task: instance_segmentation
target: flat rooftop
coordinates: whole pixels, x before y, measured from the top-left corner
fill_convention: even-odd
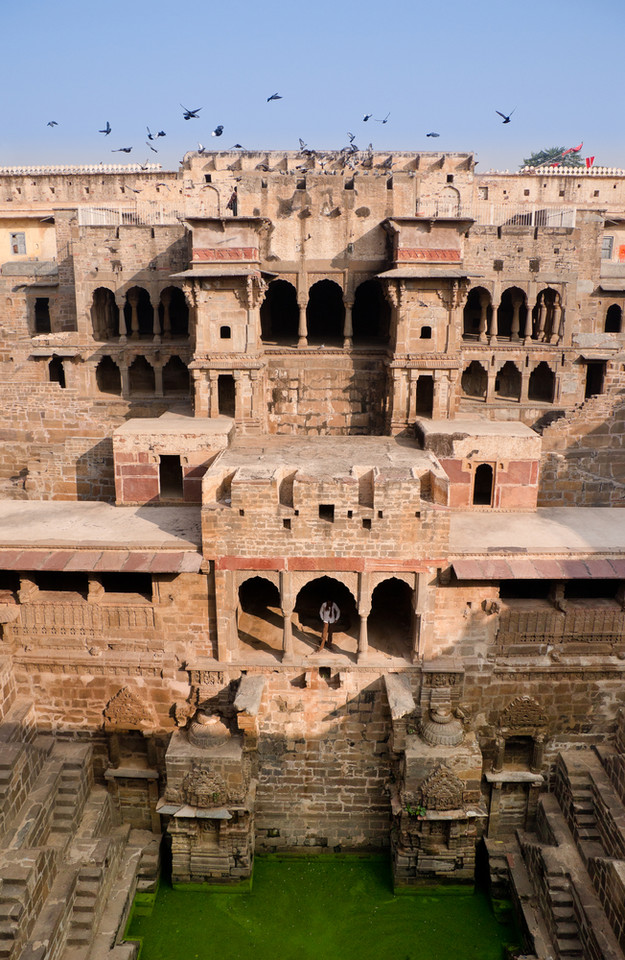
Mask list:
[[[468,420],[459,419],[447,420],[425,419],[418,419],[419,428],[426,438],[432,435],[455,436],[471,436],[519,437],[536,439],[538,436],[534,430],[520,422],[516,422],[475,419]]]
[[[0,569],[64,571],[182,572],[198,570],[202,559],[199,550],[201,539],[199,506],[165,507],[116,507],[109,504],[95,502],[0,501]]]
[[[431,469],[441,470],[437,460],[431,453],[419,449],[412,440],[383,437],[335,436],[311,437],[265,436],[257,438],[237,438],[217,459],[207,472],[222,472],[224,468],[234,471],[238,469],[248,478],[267,478],[282,466],[314,477],[325,478],[352,477],[354,467],[366,470],[376,468],[382,473],[416,477]]]
[[[604,507],[588,508],[563,507],[559,508],[539,508],[533,513],[518,513],[479,511],[450,512],[450,555],[501,555],[518,553],[531,555],[552,554],[625,554],[625,509]]]
[[[228,437],[235,427],[232,418],[227,417],[199,418],[170,412],[158,418],[132,418],[115,429],[114,435],[119,436],[170,435],[174,436],[189,435],[211,438],[216,437]]]

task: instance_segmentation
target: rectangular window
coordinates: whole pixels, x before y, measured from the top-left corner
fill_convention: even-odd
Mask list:
[[[608,259],[608,260],[612,258],[613,242],[614,238],[611,236],[604,236],[602,239],[601,255],[601,259]]]
[[[10,245],[12,254],[21,255],[25,255],[26,253],[25,232],[16,232],[10,234]]]
[[[159,479],[160,495],[161,499],[182,499],[183,495],[183,479],[181,461],[180,456],[170,455],[161,455],[159,463]]]
[[[319,518],[330,522],[334,521],[334,504],[319,504]]]

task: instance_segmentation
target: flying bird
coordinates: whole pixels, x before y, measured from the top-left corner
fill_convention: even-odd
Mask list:
[[[110,134],[112,129],[110,125],[109,121],[107,121],[105,129],[97,131],[103,134],[108,135]]]
[[[112,152],[119,152],[130,153],[132,149],[132,147],[122,147],[124,148],[120,148],[112,150],[110,151]]]
[[[152,146],[149,142],[146,141],[146,144],[152,152],[158,153],[158,150]]]
[[[154,138],[153,134],[150,131],[149,126],[146,126],[148,140],[153,140]]]
[[[436,138],[440,137],[440,134],[436,132],[430,132],[426,134],[426,137],[429,137]]]
[[[386,124],[390,116],[390,111],[383,120],[376,120],[376,118],[372,118],[377,122],[381,122],[382,124]]]
[[[204,155],[204,152],[205,154],[207,148],[202,144],[198,141],[198,154],[200,155]]]
[[[54,127],[58,125],[58,122],[56,121],[49,121],[47,124],[47,126]]]
[[[373,115],[371,114],[365,114],[363,118],[363,122],[367,122],[368,120],[372,118]]]
[[[236,143],[229,149],[245,149],[240,143]]]
[[[276,92],[267,98],[267,102],[273,101],[281,99],[283,97]]]
[[[511,114],[507,115],[497,110],[495,112],[500,116],[503,118],[503,123],[506,124],[510,122],[512,114],[515,112],[516,107],[509,113]]]
[[[180,104],[184,112],[183,116],[186,121],[193,118],[199,119],[198,114],[202,108],[196,108],[192,110],[187,108]]]
[[[352,133],[348,131],[347,133],[348,139],[349,137],[350,144],[354,144],[353,143],[355,139],[355,134]]]
[[[164,131],[158,131],[156,135],[157,138],[164,137],[166,136],[166,132]]]
[[[223,125],[218,125],[212,132],[212,136],[219,137],[222,135],[224,129]]]

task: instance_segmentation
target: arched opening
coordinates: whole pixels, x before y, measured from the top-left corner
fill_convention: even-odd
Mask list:
[[[48,365],[49,377],[50,382],[57,382],[61,388],[65,388],[66,384],[64,367],[62,359],[58,355],[53,355]]]
[[[507,288],[503,293],[497,313],[497,336],[506,339],[517,338],[525,333],[526,325],[526,317],[527,311],[524,292],[518,287]]]
[[[364,282],[356,288],[352,313],[353,342],[363,342],[373,340],[387,342],[389,337],[391,311],[378,279],[372,279]]]
[[[557,291],[551,288],[546,288],[538,294],[537,300],[532,312],[532,338],[541,342],[549,341],[552,335],[557,334],[555,319],[556,312],[555,307],[560,301]]]
[[[432,326],[426,325],[421,328],[420,333],[420,339],[432,339]]]
[[[554,399],[555,381],[555,374],[546,362],[542,361],[530,374],[528,390],[528,399],[535,401],[552,403]]]
[[[164,289],[161,293],[158,310],[160,329],[164,337],[189,337],[189,308],[183,292],[179,287],[170,286]]]
[[[316,282],[310,289],[307,310],[307,333],[309,342],[315,343],[339,345],[343,343],[344,317],[345,313],[342,290],[336,282],[327,279]]]
[[[48,297],[39,297],[35,299],[34,312],[34,322],[35,334],[45,334],[51,332],[51,322]]]
[[[181,359],[177,356],[172,356],[163,367],[163,391],[164,395],[171,394],[189,393],[189,372],[187,367]]]
[[[230,417],[234,417],[236,405],[235,401],[236,393],[235,380],[233,374],[218,375],[218,411],[219,415]]]
[[[492,502],[493,486],[493,467],[489,464],[479,464],[476,468],[474,477],[473,496],[473,505],[481,505],[490,506]]]
[[[92,299],[91,314],[93,337],[97,340],[106,340],[120,336],[119,323],[119,309],[112,291],[107,288],[99,287],[94,290]]]
[[[417,380],[416,395],[416,413],[418,416],[431,417],[433,413],[434,383],[434,378],[429,374],[424,376],[419,376]]]
[[[311,641],[311,634],[314,647],[320,640],[323,626],[319,613],[321,606],[324,602],[336,603],[340,611],[339,621],[332,626],[332,641],[335,652],[355,653],[357,648],[357,640],[359,632],[359,619],[356,602],[351,592],[344,584],[333,578],[324,576],[307,583],[298,594],[295,606],[295,612],[298,616],[301,627],[300,639]]]
[[[497,374],[495,382],[495,393],[502,398],[516,400],[520,400],[521,394],[521,383],[522,377],[520,371],[512,361],[507,361],[500,369]]]
[[[460,196],[459,192],[456,188],[449,186],[445,186],[436,201],[437,216],[444,217],[455,217],[459,216],[460,206]]]
[[[137,334],[141,337],[152,337],[154,333],[153,325],[154,319],[154,313],[148,292],[143,288],[136,286],[127,291],[124,309],[124,317],[128,335]],[[135,305],[136,315],[135,330],[133,330],[133,304]]]
[[[617,304],[611,304],[607,311],[605,321],[605,332],[612,333],[621,333],[622,315],[621,307]]]
[[[117,395],[121,395],[121,376],[120,369],[110,356],[105,356],[99,362],[96,368],[96,382],[99,392],[106,393]]]
[[[269,285],[263,302],[260,309],[261,337],[262,341],[296,344],[298,340],[299,312],[296,289],[291,283],[279,279],[272,281]]]
[[[468,397],[486,399],[488,378],[486,369],[478,361],[474,360],[465,369],[462,374],[461,381],[461,386],[464,394]]]
[[[282,614],[280,593],[276,585],[264,577],[254,576],[246,580],[240,585],[238,593],[240,608],[238,618],[238,636],[242,644],[255,650],[269,652],[279,658],[282,648],[284,619]]]
[[[481,325],[484,335],[489,328],[492,312],[490,293],[484,287],[477,287],[470,290],[463,312],[463,339],[478,339]]]
[[[154,370],[144,356],[137,356],[129,368],[129,390],[130,394],[153,394],[155,390],[155,377]]]
[[[379,583],[373,591],[371,611],[368,620],[368,639],[370,648],[390,656],[410,658],[412,648],[413,614],[413,591],[403,580],[393,577]]]

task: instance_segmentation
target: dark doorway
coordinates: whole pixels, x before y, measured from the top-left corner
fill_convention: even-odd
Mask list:
[[[485,334],[492,314],[492,307],[490,301],[490,294],[484,288],[478,287],[472,289],[469,293],[463,313],[463,337],[466,339],[478,339],[480,324],[480,319],[482,315],[482,299],[486,299],[488,303],[486,317]]]
[[[281,611],[281,597],[277,586],[270,581],[262,577],[252,577],[239,586],[239,601],[243,611],[256,614],[264,614],[270,606]]]
[[[333,628],[334,632],[350,633],[353,637],[357,637],[359,628],[359,618],[354,597],[346,586],[333,578],[327,577],[321,577],[305,585],[298,594],[295,606],[295,610],[303,627],[311,629],[321,636],[322,624],[319,613],[322,604],[327,601],[336,603],[340,611],[340,618]]]
[[[368,637],[370,647],[393,656],[401,656],[410,659],[411,651],[413,612],[413,590],[403,581],[394,577],[383,581],[373,589],[371,612],[368,619]]]
[[[427,375],[418,377],[416,392],[416,412],[418,416],[431,417],[433,412],[434,386],[434,380],[433,376]]]
[[[160,329],[164,336],[187,338],[189,333],[189,309],[183,291],[176,287],[167,287],[162,292],[158,310]],[[168,317],[166,322],[166,303]]]
[[[607,311],[605,322],[605,332],[616,333],[621,333],[622,314],[621,307],[616,304],[612,304]]]
[[[124,312],[126,327],[129,335],[132,335],[132,308],[131,301],[136,298],[137,302],[138,335],[142,337],[151,338],[154,332],[153,327],[153,317],[154,313],[148,292],[143,288],[139,287],[135,287],[128,291],[124,308]]]
[[[161,499],[183,499],[183,477],[180,456],[176,455],[161,455],[159,465],[159,490]]]
[[[99,362],[96,369],[96,384],[100,392],[121,395],[121,376],[120,369],[111,357],[105,356]]]
[[[129,368],[129,390],[131,394],[153,394],[155,391],[155,376],[153,368],[144,356],[137,356]]]
[[[271,341],[283,343],[296,344],[298,339],[299,315],[299,309],[295,287],[289,282],[282,280],[275,280],[269,284],[265,298],[260,309],[261,331],[261,340],[266,341]]]
[[[495,385],[495,393],[502,398],[516,400],[520,400],[521,392],[521,373],[512,361],[507,361],[499,371],[496,378]]]
[[[360,284],[356,290],[352,314],[353,342],[359,342],[375,340],[385,342],[389,339],[390,321],[390,307],[384,295],[379,280],[372,279]]]
[[[49,308],[49,297],[40,297],[35,300],[34,314],[35,334],[45,334],[51,332],[51,322]]]
[[[553,402],[555,385],[555,375],[546,362],[542,361],[530,374],[528,390],[528,399],[541,402]]]
[[[64,367],[62,359],[56,355],[53,355],[48,366],[50,382],[57,382],[61,388],[65,388],[66,384]]]
[[[345,313],[342,290],[338,284],[330,280],[321,280],[313,285],[309,292],[309,299],[307,307],[307,332],[309,342],[335,345],[343,343],[344,317]]]
[[[97,288],[93,293],[91,313],[93,336],[95,340],[105,340],[119,336],[119,310],[113,292],[107,288]]]
[[[489,464],[481,464],[476,467],[475,473],[473,493],[473,504],[490,506],[492,502],[493,482],[493,467]]]
[[[175,393],[178,394],[189,392],[189,372],[187,367],[179,357],[175,356],[170,358],[163,368],[163,391],[164,395]]]
[[[220,415],[230,417],[235,417],[235,380],[233,375],[220,375],[218,378],[218,411]]]
[[[587,361],[586,368],[585,395],[585,399],[601,394],[603,390],[605,370],[605,362],[601,361]]]
[[[473,360],[463,372],[461,379],[461,386],[464,394],[469,397],[485,399],[487,392],[487,385],[488,379],[486,370],[478,361]]]

